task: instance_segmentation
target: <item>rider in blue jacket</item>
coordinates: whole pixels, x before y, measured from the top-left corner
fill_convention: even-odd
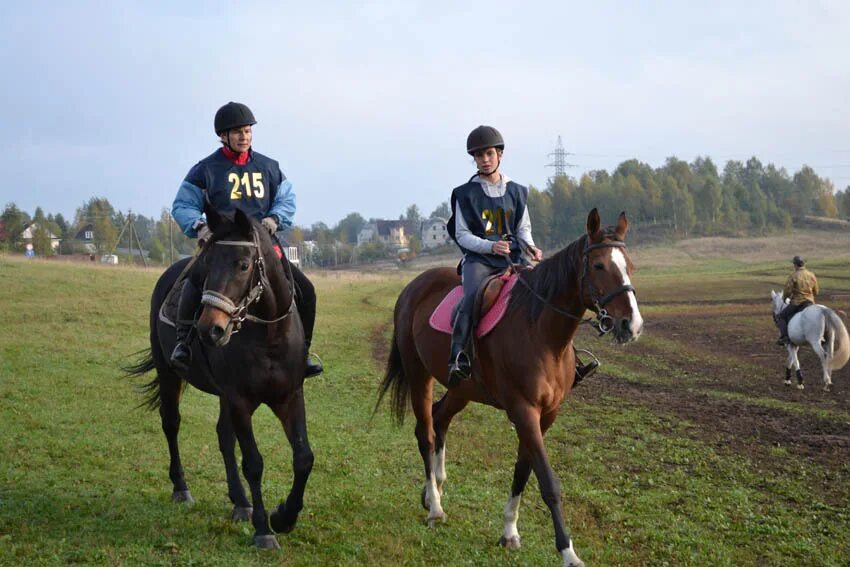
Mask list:
[[[230,102],[218,109],[214,119],[214,127],[222,146],[191,168],[179,188],[172,207],[172,216],[185,234],[203,243],[211,235],[203,214],[205,204],[220,213],[231,212],[237,208],[260,221],[272,235],[292,225],[295,212],[295,194],[292,184],[281,171],[278,162],[252,150],[252,128],[256,121],[250,109],[242,103]],[[185,371],[191,365],[192,354],[189,342],[193,322],[201,300],[200,284],[189,277],[180,297],[176,329],[177,341],[169,362],[176,368]],[[291,266],[298,292],[297,308],[303,325],[305,337],[305,354],[308,358],[306,377],[323,372],[322,366],[309,360],[309,352],[315,319],[316,299],[314,286],[297,267]],[[288,262],[284,254],[281,261]]]

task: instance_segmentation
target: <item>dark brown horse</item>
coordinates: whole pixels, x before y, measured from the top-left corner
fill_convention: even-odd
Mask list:
[[[201,342],[193,341],[193,364],[187,377],[178,376],[167,363],[175,341],[174,328],[159,319],[160,307],[189,260],[175,263],[161,276],[154,289],[150,310],[151,350],[140,363],[127,369],[131,375],[140,375],[155,369],[157,376],[146,386],[148,407],[159,410],[170,454],[169,475],[173,484],[172,500],[186,502],[193,501],[183,474],[177,440],[180,423],[179,402],[185,381],[206,392],[220,397],[220,413],[217,426],[220,449],[224,459],[229,496],[234,505],[233,518],[239,520],[251,519],[255,528],[254,542],[257,547],[279,548],[270,526],[277,532],[291,531],[303,506],[303,495],[313,462],[313,454],[308,443],[302,384],[305,368],[303,328],[296,309],[292,275],[283,267],[268,233],[261,225],[238,210],[232,219],[225,219],[211,211],[207,212],[209,224],[214,233],[195,266],[205,274],[202,310],[196,325]],[[252,431],[252,415],[260,404],[267,404],[282,423],[293,452],[294,482],[288,497],[268,519],[261,490],[263,463]],[[247,499],[240,479],[235,454],[236,439],[242,452],[242,471],[250,487],[251,501]]]
[[[561,514],[559,482],[549,464],[543,437],[557,416],[562,401],[574,386],[575,358],[572,343],[579,326],[587,309],[597,312],[596,326],[602,332],[611,332],[619,344],[638,339],[643,324],[630,278],[632,267],[623,242],[629,225],[625,213],[621,213],[616,227],[602,228],[597,210],[593,209],[587,218],[587,234],[521,276],[514,288],[506,316],[488,336],[476,340],[472,379],[450,389],[437,403],[431,403],[434,379],[446,386],[450,336],[431,329],[428,318],[442,299],[460,280],[454,268],[429,269],[409,283],[399,296],[394,310],[394,333],[387,368],[377,404],[391,390],[392,406],[399,423],[403,420],[409,398],[417,421],[415,431],[426,474],[421,504],[429,511],[427,522],[431,525],[446,518],[440,502],[445,478],[445,436],[452,418],[472,400],[505,410],[517,432],[519,444],[511,494],[504,509],[504,530],[499,543],[508,548],[518,548],[520,540],[516,525],[521,494],[533,469],[553,520],[556,546],[566,566],[582,565],[567,534]]]

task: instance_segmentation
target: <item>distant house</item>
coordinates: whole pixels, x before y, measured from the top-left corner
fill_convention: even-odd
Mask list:
[[[409,237],[415,233],[410,230],[410,225],[407,221],[395,220],[378,220],[374,222],[368,223],[362,228],[358,234],[358,247],[374,240],[378,240],[388,246],[398,248],[409,246]]]
[[[39,228],[36,223],[30,223],[21,234],[22,240],[26,243],[32,243],[35,231]],[[48,230],[48,234],[51,242],[51,247],[54,252],[58,251],[61,241],[61,239]]]
[[[92,222],[83,226],[74,236],[74,240],[81,243],[86,250],[91,253],[96,252],[96,247],[94,241],[94,228]]]
[[[449,242],[449,235],[447,229],[447,220],[440,217],[434,217],[423,222],[421,228],[421,235],[422,247],[425,249],[433,248],[444,245]]]

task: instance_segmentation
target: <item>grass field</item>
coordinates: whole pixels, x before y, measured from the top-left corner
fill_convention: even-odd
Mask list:
[[[523,549],[508,552],[495,545],[501,531],[501,511],[509,491],[517,439],[502,412],[472,405],[454,421],[448,440],[447,523],[428,530],[419,500],[422,470],[410,418],[401,429],[394,427],[386,410],[371,418],[386,345],[395,297],[414,271],[392,274],[313,273],[320,305],[315,346],[328,371],[305,384],[309,429],[316,460],[300,522],[291,534],[278,536],[282,551],[257,551],[251,545],[252,527],[232,522],[215,432],[217,400],[190,388],[182,404],[181,448],[188,482],[197,503],[190,507],[170,503],[167,452],[157,414],[135,408],[142,399],[118,369],[147,344],[147,304],[157,271],[30,261],[0,256],[0,564],[213,565],[558,565],[550,519],[532,477],[519,514]],[[604,370],[575,390],[546,439],[550,457],[561,482],[565,519],[579,554],[590,565],[850,565],[850,369],[835,372],[833,392],[821,392],[813,357],[803,356],[808,389],[800,391],[783,387],[782,356],[769,315],[769,290],[781,286],[789,266],[762,249],[727,254],[655,247],[632,252],[639,269],[635,281],[647,326],[642,341],[619,349],[583,330],[578,344],[600,354]],[[269,504],[284,498],[291,480],[290,449],[272,412],[262,407],[255,416],[256,433],[265,462],[264,490]],[[808,259],[820,278],[823,302],[848,311],[850,287],[848,257]]]

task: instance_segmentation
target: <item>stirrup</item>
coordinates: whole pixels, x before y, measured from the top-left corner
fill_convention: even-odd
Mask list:
[[[470,379],[471,375],[471,363],[466,353],[461,350],[457,355],[452,363],[449,364],[449,376],[448,383],[450,387],[454,386],[462,382]]]
[[[190,346],[183,342],[177,342],[171,355],[169,361],[170,365],[177,370],[187,373],[191,366],[192,360],[192,352]]]
[[[321,374],[324,370],[323,365],[321,359],[318,355],[311,355],[309,352],[307,355],[307,363],[305,369],[305,378],[307,378]],[[315,357],[319,362],[312,362],[310,358]]]

